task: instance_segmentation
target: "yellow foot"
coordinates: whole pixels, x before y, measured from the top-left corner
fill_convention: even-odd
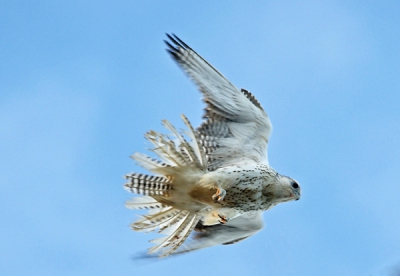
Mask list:
[[[222,224],[227,224],[228,220],[229,220],[226,215],[218,214],[218,215],[220,219],[221,220],[217,220]]]
[[[218,188],[216,192],[212,197],[212,199],[216,202],[221,202],[224,198],[226,194],[226,191],[224,189],[220,188]]]

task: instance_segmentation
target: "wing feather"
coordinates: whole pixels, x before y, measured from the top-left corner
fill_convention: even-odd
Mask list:
[[[175,254],[188,252],[221,244],[226,245],[237,243],[255,234],[263,228],[263,223],[262,212],[253,212],[251,213],[246,213],[231,220],[226,225],[220,224],[209,226],[203,226],[200,221],[195,228],[195,233],[188,242],[182,245],[178,250],[174,252]]]
[[[197,130],[200,142],[205,152],[209,170],[213,170],[231,164],[241,162],[260,162],[268,164],[267,151],[267,145],[272,130],[272,126],[268,116],[256,98],[248,91],[243,89],[239,89],[235,86],[209,63],[175,35],[171,36],[167,34],[170,42],[166,41],[168,48],[167,50],[173,58],[198,86],[203,96],[203,99],[206,104],[205,112],[204,116],[205,120]]]

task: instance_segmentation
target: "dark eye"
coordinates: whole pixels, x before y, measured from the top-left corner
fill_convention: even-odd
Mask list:
[[[292,182],[292,187],[295,189],[299,188],[299,187],[298,183],[294,182],[293,184]]]

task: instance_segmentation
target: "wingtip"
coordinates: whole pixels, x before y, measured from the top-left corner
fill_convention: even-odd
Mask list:
[[[181,40],[178,36],[173,33],[170,34],[166,33],[166,35],[171,42],[177,47],[180,48],[191,49],[186,43]],[[169,47],[171,44],[169,42],[164,40],[167,44]],[[175,47],[172,48],[176,49]]]
[[[185,48],[189,48],[190,50],[190,47],[177,36],[174,34],[172,34],[177,41]]]
[[[172,40],[173,39],[171,35],[169,33],[165,33],[168,38]],[[173,33],[172,35],[174,35]]]

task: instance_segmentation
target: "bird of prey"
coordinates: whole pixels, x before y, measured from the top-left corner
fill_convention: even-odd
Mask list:
[[[172,137],[150,130],[144,137],[153,144],[152,150],[161,160],[154,159],[141,153],[135,153],[132,157],[140,165],[154,175],[131,173],[125,176],[127,180],[125,188],[134,193],[144,195],[127,202],[126,207],[134,209],[147,209],[148,213],[132,224],[132,230],[143,232],[157,231],[165,236],[150,241],[156,244],[147,253],[163,257],[173,254],[186,252],[219,244],[231,244],[244,240],[259,231],[263,226],[262,212],[267,210],[280,203],[299,199],[301,194],[300,185],[293,179],[278,173],[268,164],[267,147],[272,128],[269,117],[255,97],[246,89],[239,89],[185,43],[176,36],[167,34],[169,41],[165,41],[170,55],[195,83],[202,94],[206,105],[203,123],[196,130],[183,114],[182,119],[188,130],[180,132],[168,121],[164,120],[162,125],[175,137]]]

